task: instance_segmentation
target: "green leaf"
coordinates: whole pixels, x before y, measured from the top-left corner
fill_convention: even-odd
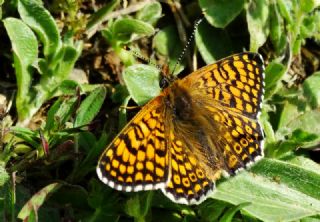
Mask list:
[[[4,0],[0,0],[0,19],[2,20],[3,15],[2,6],[4,2]]]
[[[287,154],[291,151],[294,151],[299,148],[304,148],[313,147],[318,144],[319,144],[320,140],[320,136],[316,134],[310,133],[301,129],[296,129],[289,135],[288,135],[286,139],[280,142],[281,143],[276,145],[275,144],[276,148],[275,150],[274,148],[273,157],[281,157]]]
[[[277,3],[279,10],[280,13],[285,20],[290,24],[292,24],[293,19],[290,13],[290,11],[292,8],[292,3],[289,2],[291,1],[279,0],[277,2]]]
[[[9,176],[7,172],[6,171],[4,164],[1,162],[0,165],[0,187],[3,187],[5,183],[9,180]]]
[[[155,36],[153,40],[153,46],[159,53],[167,58],[167,63],[169,67],[170,72],[174,71],[174,75],[180,73],[183,69],[185,65],[183,60],[178,63],[178,59],[181,54],[182,50],[183,50],[180,39],[178,37],[178,33],[174,26],[169,25],[165,27],[158,32]],[[174,66],[177,64],[177,68]],[[173,70],[175,68],[177,69]]]
[[[276,4],[271,2],[269,10],[270,14],[269,18],[270,20],[270,38],[273,45],[274,46],[277,53],[277,54],[281,54],[284,50],[286,45],[286,36],[284,32],[284,24],[283,19],[280,15],[279,11]]]
[[[279,135],[279,130],[283,136],[288,134],[284,132],[290,132],[290,129],[288,129],[288,124],[289,126],[290,122],[295,121],[298,116],[302,114],[302,113],[303,112],[299,111],[298,106],[290,101],[289,102],[288,100],[283,102],[283,105],[278,123],[278,132],[277,132]],[[280,110],[279,111],[280,113]],[[279,136],[278,137],[279,139]]]
[[[106,148],[108,137],[106,133],[102,133],[102,134],[98,141],[91,133],[87,132],[83,132],[78,134],[79,136],[79,143],[80,147],[84,150],[86,154],[84,159],[80,164],[77,170],[76,171],[74,178],[77,178],[78,181],[88,174],[90,172],[92,172],[92,166],[95,165],[98,158],[102,151]]]
[[[310,13],[317,5],[316,1],[318,0],[301,0],[303,1],[299,1],[300,5],[302,11],[306,13]],[[319,5],[319,2],[318,3]]]
[[[119,84],[114,87],[114,91],[111,97],[113,103],[122,103],[129,95],[129,93],[126,87],[126,86]]]
[[[218,220],[225,211],[230,204],[223,201],[217,200],[212,200],[214,199],[203,202],[201,205],[199,205],[198,211],[200,216],[203,221],[213,222]]]
[[[56,128],[60,125],[57,123],[56,122],[56,113],[59,109],[61,105],[63,102],[62,98],[58,98],[50,108],[47,114],[47,119],[45,129],[45,131],[53,130],[51,129]]]
[[[108,28],[107,28],[103,30],[101,30],[102,37],[103,36],[108,43],[112,44],[114,42],[112,41],[116,41],[112,38],[114,38],[112,31]]]
[[[289,163],[298,166],[302,166],[307,169],[317,174],[319,173],[319,164],[310,159],[303,156],[296,156],[292,154],[290,154],[283,158],[283,160],[288,162]]]
[[[57,60],[57,63],[59,63],[56,68],[53,72],[55,73],[55,78],[56,78],[61,82],[67,78],[71,72],[74,67],[76,61],[79,57],[82,51],[82,42],[78,42],[74,45],[64,44],[62,48],[61,47],[62,55],[61,59]]]
[[[30,94],[30,88],[31,80],[33,76],[32,64],[36,61],[38,54],[38,43],[36,38],[31,29],[20,20],[13,18],[8,18],[3,20],[4,24],[9,36],[12,46],[14,54],[14,63],[18,89],[17,92],[16,104],[18,113],[19,120],[23,120],[28,114],[28,106]]]
[[[267,99],[271,97],[277,90],[280,83],[280,81],[283,77],[287,69],[286,68],[284,65],[275,61],[273,61],[266,67],[265,74],[266,72],[265,81],[265,98]]]
[[[195,38],[196,44],[202,57],[207,64],[213,63],[214,62],[229,55],[233,52],[233,43],[230,37],[226,31],[222,29],[215,28],[211,26],[207,23],[205,22],[201,22],[203,23],[200,23],[196,31]]]
[[[32,65],[36,66],[36,60],[38,53],[37,49],[38,45],[36,38],[31,30],[25,24],[18,20],[13,21],[15,22],[10,35],[10,26],[8,26],[8,32],[12,42],[14,49],[19,47],[20,49],[28,48],[29,52],[25,50],[16,50],[14,55],[18,86],[17,102],[17,108],[19,116],[19,124],[24,125],[28,123],[33,114],[35,114],[44,102],[52,97],[56,91],[60,83],[67,78],[81,52],[82,46],[81,42],[72,43],[71,38],[67,38],[62,47],[61,45],[60,36],[54,21],[47,10],[46,10],[35,0],[30,1],[22,0],[19,3],[19,11],[24,21],[36,32],[43,43],[44,53],[47,58],[39,60],[39,70],[42,75],[38,84],[31,88],[30,84],[32,75]],[[31,48],[33,53],[31,61],[30,54]],[[12,18],[8,24],[13,24]]]
[[[319,122],[320,116],[320,111],[318,110],[313,110],[305,112],[304,113],[300,115],[288,124],[287,127],[292,131],[296,130],[297,129],[303,129],[303,130],[313,134],[320,135],[320,126]]]
[[[119,200],[118,194],[112,189],[107,187],[99,181],[98,181],[94,179],[89,182],[90,188],[90,194],[88,198],[88,203],[95,211],[93,214],[89,215],[88,220],[85,220],[91,222],[102,221],[100,222],[107,221],[112,221],[116,222],[119,221],[119,212],[121,212],[121,208],[123,208],[123,206]]]
[[[125,50],[124,48],[116,47],[114,49],[117,55],[123,63],[125,66],[126,67],[130,66],[136,63],[136,59],[135,58],[134,53],[133,53],[130,51]]]
[[[31,130],[30,129],[16,126],[14,127],[11,128],[11,129],[14,134],[14,136],[18,137],[24,140],[24,142],[28,143],[34,147],[38,147],[39,145],[39,133]]]
[[[320,13],[318,10],[318,13],[315,13],[312,15],[304,18],[301,26],[300,29],[301,38],[309,38],[316,34],[317,30],[318,31],[316,26],[319,22],[319,19]]]
[[[213,26],[219,28],[223,28],[225,27],[238,16],[243,9],[245,5],[245,1],[243,0],[235,0],[231,1],[225,0],[199,0],[199,3],[202,10],[208,22]]]
[[[79,111],[77,115],[75,120],[74,127],[77,127],[85,125],[90,123],[94,118],[100,110],[106,96],[106,90],[104,87],[100,87],[91,92],[89,96],[82,102],[79,108]]]
[[[159,84],[159,70],[154,67],[141,64],[137,64],[139,65],[134,65],[129,67],[124,70],[123,77],[124,81],[131,96],[135,102],[139,105],[143,105],[154,97],[159,95],[161,91]]]
[[[65,44],[61,47],[54,60],[49,64],[50,68],[46,74],[41,77],[38,88],[41,93],[38,94],[42,95],[36,98],[36,104],[42,104],[44,101],[53,97],[61,83],[62,82],[67,79],[71,71],[74,67],[76,61],[80,55],[82,50],[82,42],[77,42],[79,43],[74,45],[76,46]]]
[[[162,11],[161,4],[158,2],[152,2],[144,6],[144,8],[139,11],[138,12],[136,16],[137,19],[148,23],[154,25],[155,25],[158,20],[162,17]]]
[[[62,186],[62,184],[58,183],[52,183],[43,188],[35,194],[32,197],[23,207],[20,211],[18,215],[18,218],[24,220],[29,217],[33,210],[36,211],[41,207],[50,194],[54,192]]]
[[[82,132],[81,131],[78,135],[78,142],[79,146],[81,146],[85,152],[92,150],[92,147],[97,143],[97,139],[96,139],[95,135],[90,132],[86,131]]]
[[[303,84],[303,89],[304,95],[308,100],[312,108],[316,109],[314,108],[320,107],[320,72],[316,72],[305,80]]]
[[[153,35],[155,31],[153,27],[149,24],[145,22],[136,19],[126,18],[122,18],[124,19],[119,19],[115,21],[112,27],[114,38],[118,40],[119,41],[125,42],[129,41],[132,34],[136,34],[139,36],[148,36]]]
[[[56,97],[63,95],[65,96],[68,95],[75,95],[76,91],[78,87],[82,89],[83,91],[83,85],[79,85],[79,83],[73,80],[65,80],[63,81],[62,81],[60,85],[59,85],[57,90],[53,96]]]
[[[292,136],[291,139],[301,143],[304,142],[309,142],[313,141],[318,138],[317,134],[313,134],[309,133],[308,132],[301,129],[296,129],[296,130],[292,132]]]
[[[125,211],[129,216],[133,217],[138,221],[145,221],[145,217],[146,217],[150,209],[151,205],[152,198],[153,196],[153,192],[145,192],[141,194],[136,194],[126,202]]]
[[[59,98],[50,108],[47,115],[47,120],[45,128],[45,131],[55,131],[59,129],[59,127],[63,127],[75,111],[76,106],[78,101],[78,98],[74,97],[66,99]]]
[[[318,215],[320,208],[320,193],[318,192],[320,188],[320,166],[315,167],[318,169],[310,169],[310,159],[303,158],[307,161],[301,161],[295,164],[291,164],[287,162],[279,160],[264,158],[253,167],[250,172],[243,171],[238,175],[220,183],[217,187],[217,192],[212,196],[217,199],[223,200],[236,205],[246,202],[251,202],[251,205],[244,207],[242,210],[263,221],[293,221],[307,216]]]
[[[99,25],[104,21],[104,17],[108,15],[115,7],[119,5],[120,1],[118,0],[112,0],[112,1],[107,3],[106,5],[102,7],[97,11],[93,14],[91,16],[87,24],[87,31],[85,32],[91,32],[89,31],[95,28],[95,27]]]
[[[315,216],[313,217],[307,217],[300,220],[300,222],[319,222],[320,220],[320,216]]]
[[[229,208],[223,215],[219,221],[224,222],[232,222],[234,218],[234,215],[240,210],[245,207],[250,205],[251,204],[247,202],[243,202],[245,203],[242,203],[236,206]]]
[[[25,218],[25,221],[30,222],[38,222],[38,218],[37,220],[38,217],[38,213],[34,210],[36,209],[30,209],[30,213],[29,213],[28,217]]]
[[[43,6],[39,4],[39,1],[35,0],[18,0],[18,10],[21,17],[23,21],[31,27],[38,35],[44,47],[44,54],[46,58],[50,61],[53,57],[57,50],[61,47],[60,36],[58,28],[53,18],[47,10]]]
[[[268,143],[276,142],[275,141],[275,135],[274,130],[271,123],[270,124],[269,117],[267,109],[269,108],[266,104],[264,107],[263,105],[262,112],[260,118],[259,118],[261,123],[263,127],[262,127],[264,131],[265,135],[265,140],[266,144],[264,145],[268,145]]]
[[[268,1],[266,0],[251,0],[248,6],[246,17],[247,16],[248,29],[250,34],[250,51],[252,51],[257,52],[259,47],[263,45],[266,41],[269,33],[269,8]]]

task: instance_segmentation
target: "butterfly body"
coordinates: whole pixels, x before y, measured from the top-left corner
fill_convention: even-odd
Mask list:
[[[253,53],[242,53],[228,57],[194,72],[182,79],[177,79],[164,89],[160,95],[148,103],[127,125],[113,141],[100,157],[97,172],[100,179],[105,183],[118,190],[133,191],[161,189],[165,195],[175,202],[186,204],[193,204],[202,202],[214,189],[216,180],[223,175],[234,175],[241,169],[245,168],[262,156],[263,133],[258,120],[263,94],[263,85],[264,71],[263,62],[260,55]]]

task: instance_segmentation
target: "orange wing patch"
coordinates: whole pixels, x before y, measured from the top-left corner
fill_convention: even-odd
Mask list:
[[[215,141],[216,147],[223,155],[224,164],[223,168],[228,175],[234,175],[240,170],[249,166],[258,159],[263,156],[263,132],[257,120],[251,119],[236,113],[230,113],[230,111],[225,110],[210,106],[206,106],[206,108],[210,114],[211,119],[207,119],[210,124],[220,125],[218,133],[219,137],[215,134],[211,136],[211,132],[206,132],[212,139],[212,141]]]
[[[115,189],[125,191],[130,191],[149,190],[162,188],[167,184],[169,169],[169,157],[165,141],[163,112],[162,97],[157,97],[145,106],[135,117],[119,134],[100,157],[97,169],[97,173],[100,179],[106,184]]]
[[[170,180],[166,187],[162,189],[163,193],[170,199],[175,202],[185,204],[194,204],[201,203],[213,191],[215,186],[213,180],[209,178],[205,170],[201,167],[197,158],[195,155],[193,155],[181,140],[176,140],[172,134],[171,137],[171,141],[169,145],[170,149]]]
[[[183,81],[189,82],[191,88],[190,92],[202,97],[207,97],[214,100],[216,104],[222,106],[226,109],[236,112],[251,118],[256,118],[261,109],[261,103],[263,99],[264,87],[264,70],[263,59],[259,54],[253,53],[243,53],[225,58],[214,64],[210,65],[198,70],[186,77]]]

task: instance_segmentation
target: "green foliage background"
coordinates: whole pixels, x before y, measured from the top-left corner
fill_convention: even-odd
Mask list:
[[[252,0],[146,1],[96,1],[95,6],[92,1],[55,0],[44,3],[40,0],[0,0],[1,34],[0,73],[0,96],[5,99],[0,100],[0,212],[2,221],[182,221],[186,222],[199,221],[320,221],[320,43],[320,0]],[[142,105],[160,93],[158,65],[168,64],[170,72],[186,74],[191,72],[195,64],[206,65],[226,56],[243,50],[260,52],[266,60],[265,94],[261,119],[266,137],[265,158],[248,170],[240,173],[234,177],[218,181],[216,192],[203,203],[197,206],[188,206],[172,203],[158,191],[133,193],[121,193],[108,187],[98,180],[94,170],[100,153],[134,113],[129,109],[120,108],[135,104]],[[174,69],[188,37],[192,35],[194,21],[204,18],[197,28],[184,60]],[[77,69],[85,70],[88,77],[86,83],[70,76]],[[104,65],[105,73],[92,68],[97,61],[105,56],[111,55]],[[150,60],[148,65],[140,64],[141,55]]]

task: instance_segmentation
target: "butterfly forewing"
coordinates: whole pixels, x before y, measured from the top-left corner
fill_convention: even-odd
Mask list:
[[[231,110],[233,111],[254,119],[256,118],[261,109],[261,102],[263,98],[264,88],[264,67],[262,58],[259,54],[247,52],[249,53],[242,53],[231,56],[218,61],[217,63],[204,67],[187,76],[184,80],[190,84],[190,93],[212,101],[215,106],[219,105],[224,107],[224,109]]]
[[[147,190],[163,188],[167,184],[169,170],[168,167],[169,156],[165,140],[163,108],[161,97],[157,97],[145,106],[128,124],[113,141],[100,157],[97,169],[97,174],[102,181],[112,187],[118,190],[129,191]]]

